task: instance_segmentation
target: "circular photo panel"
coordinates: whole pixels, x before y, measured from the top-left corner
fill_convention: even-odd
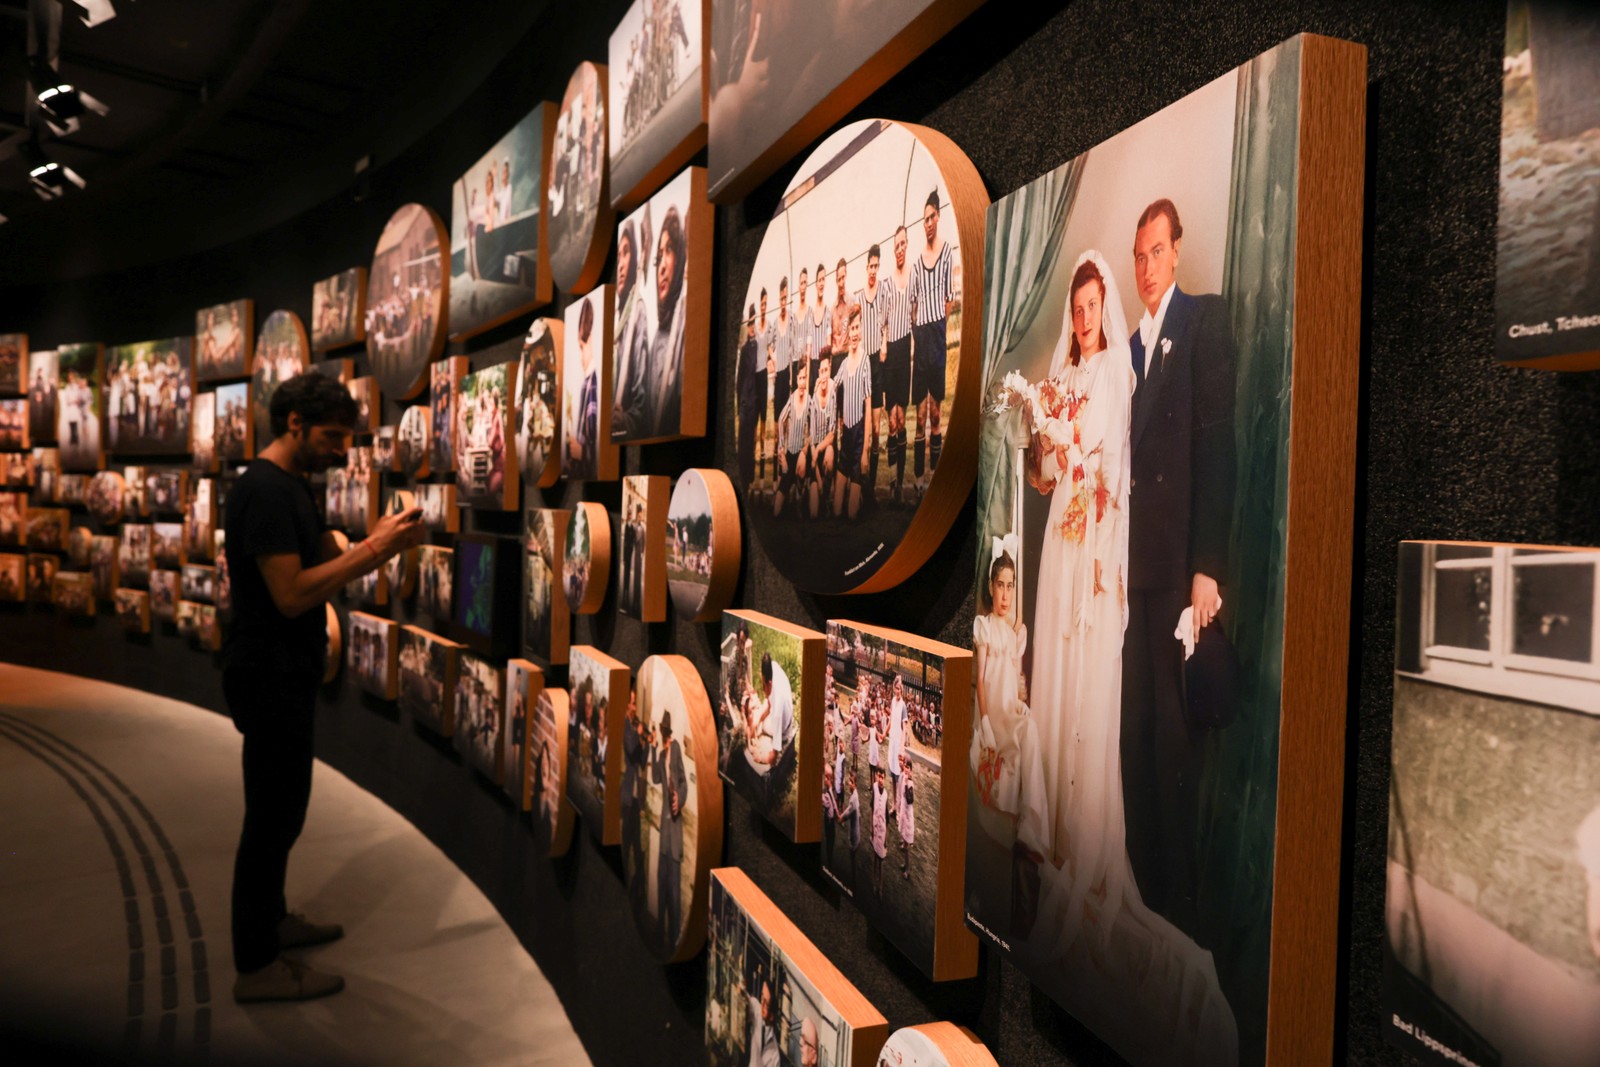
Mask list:
[[[717,469],[689,469],[676,481],[670,501],[667,522],[667,576],[669,589],[676,611],[695,622],[715,620],[732,599],[741,557],[741,539],[737,498],[730,479]]]
[[[322,681],[325,685],[332,683],[337,676],[343,659],[343,646],[340,619],[332,604],[325,605],[325,629],[327,640],[327,650]]]
[[[407,481],[425,477],[429,474],[431,410],[427,404],[410,406],[402,413],[398,427],[395,445],[395,468]]]
[[[263,448],[274,439],[270,419],[270,402],[280,383],[310,369],[310,351],[306,328],[297,313],[286,310],[276,310],[267,317],[258,336],[251,372],[250,396],[256,449]]]
[[[558,318],[537,318],[532,323],[523,344],[517,381],[516,416],[516,444],[523,477],[531,484],[541,487],[553,486],[560,476],[560,458],[558,446],[561,399],[559,374],[561,362],[564,322]]]
[[[997,1062],[987,1047],[969,1030],[951,1022],[938,1022],[899,1029],[890,1036],[877,1058],[878,1064],[890,1067],[997,1067]]]
[[[390,596],[396,599],[410,599],[415,593],[418,579],[420,549],[413,548],[398,553],[384,564],[386,580]],[[384,510],[384,515],[395,515],[400,514],[416,506],[415,494],[409,490],[395,489],[388,492]]]
[[[573,294],[586,292],[597,283],[606,258],[613,219],[606,186],[606,67],[590,62],[582,62],[571,76],[557,116],[547,190],[547,217],[552,278],[558,287]]]
[[[802,165],[769,224],[746,290],[736,352],[737,481],[751,524],[775,567],[801,589],[826,594],[875,592],[905,581],[933,553],[959,512],[975,479],[981,299],[965,308],[964,289],[980,296],[986,193],[972,163],[946,136],[922,127],[866,119],[832,134]]]
[[[643,662],[636,679],[636,705],[625,719],[624,750],[641,752],[644,766],[639,773],[646,783],[643,804],[624,809],[622,830],[624,871],[636,924],[649,949],[664,962],[684,961],[696,955],[705,941],[710,868],[719,862],[722,849],[722,787],[717,771],[718,740],[712,710],[697,669],[681,655],[653,655]]]
[[[442,354],[446,338],[443,309],[447,306],[448,273],[442,270],[441,253],[448,243],[448,234],[439,215],[422,205],[411,202],[394,213],[380,235],[369,273],[366,308],[366,343],[372,370],[383,395],[393,399],[410,399],[425,386],[428,364]]]
[[[102,525],[121,523],[127,512],[127,484],[122,474],[114,471],[100,471],[93,475],[90,481],[86,497],[86,505],[91,515]]]
[[[563,572],[569,609],[577,614],[593,614],[598,612],[605,598],[610,570],[611,544],[610,517],[604,505],[581,500],[574,508],[566,533]]]
[[[568,759],[568,694],[564,689],[544,688],[535,699],[527,753],[530,797],[537,845],[548,856],[557,857],[566,854],[572,834],[573,808],[566,798],[566,782]]]
[[[89,566],[91,557],[93,533],[88,526],[72,526],[69,531],[66,546],[66,558],[69,566],[82,568]]]

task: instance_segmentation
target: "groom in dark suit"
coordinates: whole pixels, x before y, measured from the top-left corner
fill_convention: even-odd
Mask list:
[[[1146,311],[1129,342],[1137,381],[1132,403],[1128,589],[1129,619],[1124,643],[1121,751],[1128,854],[1144,902],[1201,941],[1196,903],[1198,785],[1205,731],[1188,721],[1183,696],[1183,644],[1173,636],[1184,608],[1192,608],[1195,632],[1214,621],[1221,606],[1220,585],[1225,573],[1235,485],[1234,427],[1235,351],[1228,307],[1222,296],[1186,294],[1175,284],[1183,231],[1175,204],[1163,198],[1146,207],[1137,224],[1134,251],[1137,290]]]

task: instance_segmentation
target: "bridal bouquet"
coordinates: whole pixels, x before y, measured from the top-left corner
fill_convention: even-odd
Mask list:
[[[1044,437],[1050,445],[1068,449],[1069,453],[1078,446],[1078,432],[1075,420],[1085,397],[1066,389],[1054,378],[1046,378],[1038,383],[1030,383],[1016,371],[1010,371],[1003,379],[990,413],[995,414],[1014,409],[1027,409],[1034,432]]]

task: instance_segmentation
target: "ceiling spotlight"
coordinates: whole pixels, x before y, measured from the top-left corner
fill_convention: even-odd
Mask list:
[[[109,107],[87,92],[66,81],[57,71],[42,63],[36,63],[30,71],[29,77],[39,109],[53,133],[58,137],[76,132],[80,127],[79,118],[89,111],[104,117],[109,111]]]
[[[82,9],[87,13],[80,19],[85,25],[92,28],[116,17],[116,13],[111,0],[70,0],[74,4]]]
[[[23,146],[21,154],[28,161],[30,182],[39,198],[46,200],[57,199],[64,195],[68,183],[82,190],[86,185],[86,181],[69,167],[49,158],[35,142]]]

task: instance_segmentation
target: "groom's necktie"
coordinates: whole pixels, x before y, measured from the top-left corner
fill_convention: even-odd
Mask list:
[[[1142,339],[1135,335],[1136,343],[1130,345],[1131,358],[1137,381],[1142,382],[1145,376],[1145,352]]]

